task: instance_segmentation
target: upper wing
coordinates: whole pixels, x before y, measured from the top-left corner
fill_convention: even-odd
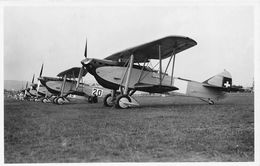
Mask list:
[[[131,55],[134,55],[134,62],[147,62],[148,59],[159,59],[159,46],[160,44],[161,52],[161,58],[164,59],[172,55],[173,53],[176,54],[189,48],[194,46],[198,43],[197,42],[187,37],[177,36],[169,36],[144,44],[113,54],[112,55],[105,58],[105,59],[110,60],[117,61],[120,59],[123,61],[129,59]]]
[[[79,74],[81,68],[79,67],[75,67],[71,68],[62,72],[57,75],[58,77],[62,77],[66,75],[67,78],[77,78]],[[87,70],[84,69],[83,72],[82,76],[85,76],[87,74]]]

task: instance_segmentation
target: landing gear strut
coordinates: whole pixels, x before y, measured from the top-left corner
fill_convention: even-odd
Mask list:
[[[125,104],[131,102],[131,98],[127,95],[119,95],[116,99],[115,106],[116,108],[120,108],[124,109],[129,107],[129,105]]]
[[[116,99],[116,90],[113,90],[112,93],[108,94],[104,97],[103,102],[104,106],[109,107],[115,106],[114,105],[114,103]]]

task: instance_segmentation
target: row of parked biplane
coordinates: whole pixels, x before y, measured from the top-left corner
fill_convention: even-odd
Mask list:
[[[229,72],[225,70],[201,83],[194,81],[178,77],[174,77],[175,58],[177,54],[198,44],[191,38],[179,36],[169,36],[125,50],[111,55],[103,59],[87,58],[87,42],[85,48],[85,59],[81,61],[82,67],[74,67],[58,74],[57,77],[46,77],[42,76],[43,68],[43,64],[36,85],[33,78],[31,86],[25,88],[21,93],[24,99],[46,102],[52,102],[58,104],[62,104],[69,102],[68,95],[77,95],[86,97],[89,102],[97,103],[99,97],[103,97],[104,106],[110,107],[114,106],[117,108],[127,108],[140,105],[134,97],[135,92],[139,91],[151,93],[157,93],[172,96],[179,94],[198,98],[210,104],[214,104],[214,102],[225,97],[225,92],[232,91],[232,78]],[[92,86],[82,83],[82,78],[88,73],[93,75],[100,86]],[[171,70],[171,74],[167,74],[170,65],[172,65]],[[163,71],[163,59],[166,65]],[[157,64],[152,66],[152,62]]]

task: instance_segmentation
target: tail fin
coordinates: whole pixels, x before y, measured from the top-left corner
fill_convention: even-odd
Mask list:
[[[205,83],[209,85],[225,88],[229,89],[230,88],[232,87],[232,77],[230,73],[228,71],[224,70],[224,71],[204,81],[203,83]]]

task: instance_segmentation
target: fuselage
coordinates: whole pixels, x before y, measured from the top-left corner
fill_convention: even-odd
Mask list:
[[[103,93],[105,94],[109,93],[107,89],[106,91],[104,88],[96,86],[89,86],[88,84],[80,83],[79,84],[78,88],[77,85],[77,81],[75,80],[70,80],[68,79],[64,82],[65,81],[61,78],[43,77],[41,78],[39,78],[39,79],[44,86],[48,89],[48,91],[52,93],[53,95],[58,96],[60,95],[67,96],[70,94],[72,94],[80,96],[84,96],[86,97],[95,95],[99,97],[102,97]],[[63,92],[62,93],[62,88],[63,82],[64,84]],[[100,93],[97,93],[98,92]],[[98,94],[95,94],[96,93]]]
[[[123,62],[119,62],[107,60],[93,59],[86,59],[81,61],[82,65],[87,69],[89,73],[93,75],[99,84],[108,89],[118,90],[121,85],[123,85],[126,81],[127,63]],[[179,89],[173,86],[173,81],[170,76],[164,73],[160,74],[156,71],[146,66],[133,65],[130,82],[129,83],[129,88],[152,93],[162,93]],[[161,74],[161,79],[159,78]]]

